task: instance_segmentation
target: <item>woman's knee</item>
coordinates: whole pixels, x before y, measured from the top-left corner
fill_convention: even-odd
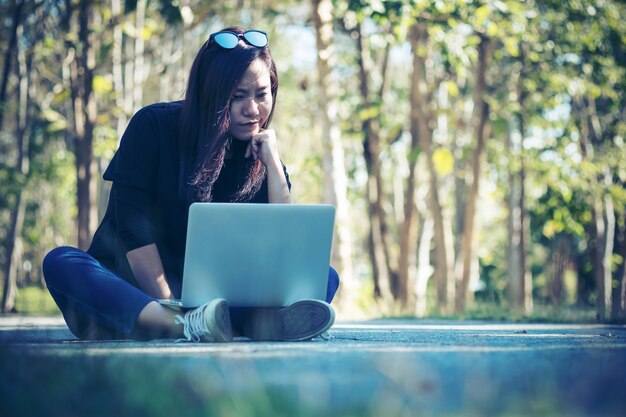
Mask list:
[[[70,253],[79,250],[75,248],[67,246],[62,246],[54,249],[47,253],[42,262],[42,271],[44,278],[48,284],[56,279],[56,277],[62,276],[65,274],[60,273],[68,264],[67,260]]]
[[[333,267],[329,267],[328,280],[327,289],[326,300],[329,304],[332,301],[339,286],[340,282],[339,276],[337,272]]]

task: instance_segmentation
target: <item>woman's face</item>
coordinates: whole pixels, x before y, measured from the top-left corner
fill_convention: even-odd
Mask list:
[[[236,88],[231,101],[230,110],[230,126],[229,133],[236,139],[247,141],[257,134],[268,118],[272,108],[273,100],[271,92],[271,88],[270,71],[266,64],[260,59],[256,59],[249,66]]]

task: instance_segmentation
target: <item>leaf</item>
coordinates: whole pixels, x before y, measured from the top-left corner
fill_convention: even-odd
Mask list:
[[[435,1],[435,7],[438,12],[442,14],[448,14],[452,13],[455,9],[455,7],[454,3],[455,2],[438,0],[439,1]]]
[[[359,116],[360,120],[364,121],[372,119],[376,117],[380,114],[380,107],[378,106],[370,106],[359,111]]]
[[[460,92],[457,83],[452,81],[449,81],[445,84],[447,85],[448,93],[451,97],[458,97]]]
[[[415,163],[419,157],[420,153],[421,155],[421,150],[419,147],[415,147],[415,148],[410,149],[409,154],[408,152],[407,158],[410,163]]]
[[[506,37],[503,41],[506,49],[509,54],[513,57],[518,57],[519,55],[519,47],[518,43],[516,39],[512,37]]]
[[[124,34],[128,36],[133,38],[137,36],[137,30],[135,26],[131,23],[129,22],[124,22],[122,25],[122,29]]]
[[[93,88],[95,93],[102,95],[106,94],[112,91],[113,87],[111,80],[106,77],[99,75],[95,75],[93,81]]]
[[[447,175],[453,172],[454,162],[454,158],[450,150],[444,148],[440,148],[435,150],[432,157],[435,168],[438,174],[442,175]]]
[[[602,94],[602,90],[599,86],[595,85],[591,85],[588,89],[591,98],[595,99],[599,98]]]
[[[478,26],[482,26],[489,17],[491,13],[491,12],[490,8],[488,4],[486,4],[476,9],[475,13],[476,23]]]
[[[152,29],[147,27],[144,27],[142,31],[141,35],[144,41],[146,41],[150,39],[153,33]]]
[[[477,35],[474,34],[469,36],[466,39],[466,44],[471,47],[474,46],[478,45],[481,41],[480,37]]]
[[[542,230],[543,235],[550,239],[554,236],[555,232],[554,231],[553,222],[550,220],[546,222],[543,227]]]
[[[500,29],[497,23],[493,22],[489,22],[487,28],[487,35],[491,37],[496,37],[498,34]]]
[[[46,121],[51,122],[65,121],[65,117],[60,113],[50,108],[46,108],[42,109],[41,114]]]
[[[48,133],[57,133],[62,131],[67,128],[67,121],[65,117],[60,113],[50,108],[46,108],[41,111],[43,118],[49,122],[49,124],[46,129]]]
[[[54,89],[54,96],[52,102],[52,104],[58,104],[62,103],[71,98],[71,92],[68,88],[63,88],[59,83]]]

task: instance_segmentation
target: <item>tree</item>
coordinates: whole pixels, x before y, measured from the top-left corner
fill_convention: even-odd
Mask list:
[[[554,58],[550,62],[550,72],[543,72],[538,76],[548,78],[548,85],[555,94],[565,95],[570,109],[561,140],[564,147],[571,144],[577,147],[580,161],[570,162],[573,170],[568,183],[577,187],[577,201],[581,201],[579,221],[586,235],[584,250],[575,248],[571,252],[578,265],[578,293],[580,302],[587,303],[594,292],[598,317],[605,320],[611,312],[613,278],[614,238],[617,225],[616,216],[623,208],[623,200],[616,180],[621,169],[624,152],[622,135],[624,130],[623,116],[625,107],[623,95],[625,67],[623,42],[617,41],[624,33],[619,21],[624,8],[616,2],[609,1],[600,4],[584,5],[579,2],[551,2],[539,4],[539,9],[544,21],[551,24],[542,26],[541,35],[547,51]],[[562,230],[562,218],[567,214],[575,214],[577,208],[570,203],[557,212],[560,217],[549,220],[552,230]],[[564,21],[568,23],[564,25],[557,24]]]
[[[66,7],[65,25],[68,31],[67,46],[67,56],[72,108],[72,134],[77,180],[77,215],[78,247],[86,250],[90,243],[92,234],[95,230],[97,224],[96,183],[96,167],[93,154],[94,130],[97,113],[96,97],[93,88],[94,71],[96,64],[96,53],[98,46],[98,40],[93,29],[93,23],[96,13],[94,4],[87,0],[81,0],[75,10],[73,2],[67,0]]]
[[[10,14],[12,15],[11,25],[11,29],[8,37],[9,41],[4,55],[2,77],[0,81],[0,129],[4,128],[3,127],[5,109],[7,105],[7,88],[13,60],[15,50],[17,43],[17,37],[18,28],[22,21],[22,12],[24,4],[23,0],[14,3]]]
[[[434,272],[437,291],[438,307],[441,312],[447,312],[450,308],[453,294],[450,290],[449,285],[453,276],[451,268],[451,260],[453,255],[450,251],[451,246],[445,233],[444,218],[440,195],[439,179],[433,156],[433,133],[432,128],[434,115],[431,109],[432,92],[437,88],[428,84],[426,72],[426,55],[429,51],[428,42],[428,30],[425,23],[418,23],[410,29],[411,48],[413,57],[413,69],[411,85],[411,117],[412,155],[416,155],[418,149],[424,153],[428,170],[429,184],[429,208],[433,220],[435,252]]]
[[[377,96],[372,96],[370,82],[372,61],[367,43],[367,37],[363,34],[361,25],[357,24],[355,28],[357,34],[357,58],[360,76],[359,81],[359,90],[364,112],[361,116],[361,127],[363,134],[362,145],[367,174],[366,194],[368,203],[368,211],[370,223],[368,245],[373,274],[375,295],[383,299],[390,300],[393,294],[393,283],[396,272],[391,264],[389,228],[384,208],[386,199],[380,159],[381,148],[380,127],[379,117],[381,109],[375,107],[382,105],[381,97],[384,86],[383,81]]]
[[[336,264],[343,279],[345,291],[341,292],[342,297],[348,300],[353,299],[355,294],[354,275],[352,263],[352,237],[350,224],[349,205],[347,197],[347,179],[345,167],[344,153],[338,119],[337,87],[331,70],[336,64],[333,42],[333,6],[331,0],[312,0],[312,15],[316,33],[318,86],[318,100],[320,112],[324,147],[323,163],[325,175],[324,180],[324,198],[327,203],[334,204],[336,208],[336,223],[334,243],[336,247]]]
[[[23,3],[16,4],[13,16],[14,20],[12,25],[15,30],[11,39],[9,49],[17,48],[17,66],[18,94],[15,129],[15,134],[17,154],[17,159],[14,170],[18,185],[14,193],[14,202],[10,212],[10,221],[8,230],[5,257],[3,294],[0,309],[3,313],[15,311],[15,301],[17,282],[17,266],[21,257],[21,232],[24,220],[25,200],[23,191],[28,173],[28,127],[30,66],[32,59],[27,59],[23,48],[16,47],[18,38],[24,38],[21,12]],[[6,55],[5,70],[3,76],[2,97],[2,109],[5,105],[5,99],[6,83],[8,79],[11,57]]]

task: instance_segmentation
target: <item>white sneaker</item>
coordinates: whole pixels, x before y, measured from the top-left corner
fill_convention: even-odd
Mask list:
[[[330,329],[334,322],[335,316],[333,308],[327,303],[321,300],[303,299],[283,308],[263,308],[255,309],[251,314],[250,322],[244,330],[244,335],[254,340],[285,341],[305,341],[324,334]]]
[[[175,322],[184,326],[183,332],[187,340],[197,342],[230,342],[233,337],[228,304],[224,299],[215,299],[192,310],[187,311],[184,316],[178,315],[175,318]]]

